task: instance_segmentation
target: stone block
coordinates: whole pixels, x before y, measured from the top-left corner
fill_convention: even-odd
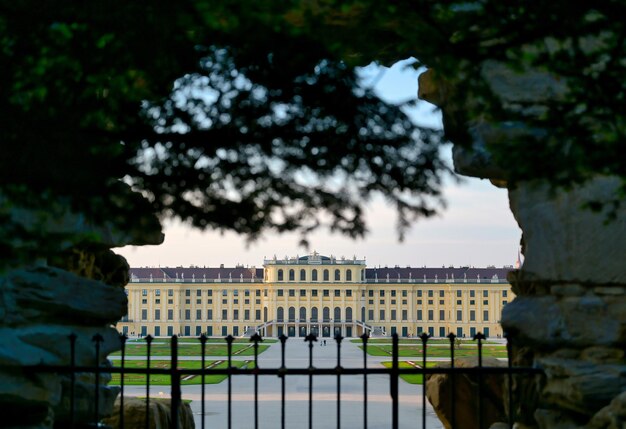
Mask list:
[[[617,210],[616,219],[608,221],[607,209],[596,213],[583,207],[591,201],[608,202],[619,197],[620,178],[601,176],[590,180],[583,185],[569,191],[561,190],[554,192],[549,185],[531,182],[520,183],[516,189],[509,192],[510,207],[524,234],[525,246],[525,260],[520,274],[547,281],[581,283],[590,283],[598,286],[622,285],[626,284],[626,271],[623,264],[626,259],[626,240],[620,239],[626,236],[626,205],[622,204]]]
[[[476,375],[457,375],[455,381],[456,405],[456,424],[461,424],[464,429],[478,429],[478,379]],[[426,395],[434,410],[446,429],[451,428],[452,412],[450,397],[453,387],[451,377],[446,374],[435,374],[426,376]],[[500,421],[506,421],[503,393],[505,376],[494,374],[483,375],[483,421],[487,426]],[[464,368],[476,367],[479,363],[476,357],[455,359],[455,367]],[[500,367],[506,367],[506,363],[495,358],[483,358],[483,366]],[[438,364],[439,367],[448,364]]]
[[[146,417],[146,400],[144,399],[129,397],[125,397],[123,413],[124,417],[124,429],[144,429]],[[151,398],[149,412],[149,429],[169,429],[172,420],[171,415],[171,403],[169,399]],[[179,422],[178,427],[181,429],[194,429],[195,425],[190,405],[184,402],[180,404],[179,413]],[[115,403],[113,413],[104,422],[114,429],[120,429],[120,401],[118,397]]]

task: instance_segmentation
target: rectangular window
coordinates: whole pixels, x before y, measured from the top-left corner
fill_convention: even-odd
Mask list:
[[[504,290],[502,292],[502,297],[507,297],[508,293],[508,291]]]
[[[374,319],[374,310],[368,310],[368,320],[373,321]]]
[[[207,320],[212,320],[213,318],[213,311],[212,309],[208,309],[207,312]]]
[[[458,305],[462,305],[462,300],[457,300],[456,303]]]
[[[147,304],[147,299],[142,299],[142,304]]]
[[[191,300],[190,299],[186,299],[185,302],[185,304],[190,304]]]
[[[145,309],[142,309],[141,312],[141,320],[147,320],[148,316],[146,315],[148,314],[147,311],[149,310]]]
[[[259,321],[260,319],[261,321],[261,311],[262,310],[259,309],[255,310],[255,320]]]
[[[391,290],[391,295],[392,297],[396,297],[396,290]]]
[[[374,295],[374,291],[373,290],[369,290],[368,292],[368,296],[371,297],[375,296]]]
[[[475,297],[475,290],[470,290],[470,297],[473,297],[471,298]]]
[[[475,314],[475,310],[470,310],[470,316],[469,320],[471,321],[475,321],[476,319]]]
[[[445,310],[440,310],[439,313],[439,319],[440,321],[444,321],[445,319]]]
[[[196,312],[196,320],[202,320],[202,311],[201,309],[197,309]]]
[[[475,300],[470,300],[469,303],[469,305],[475,305]]]
[[[147,296],[147,289],[142,289],[142,296]]]
[[[235,320],[239,320],[239,310],[237,309],[236,308],[233,312],[233,319]]]
[[[408,311],[405,309],[403,309],[402,312],[402,320],[406,321],[407,319],[408,321]]]
[[[317,297],[318,295],[318,290],[311,290],[311,296],[313,297]]]
[[[372,300],[368,300],[369,305],[374,305],[374,300],[370,299]]]
[[[323,292],[323,296],[325,297],[329,297],[330,295],[330,291],[328,289],[324,289]]]
[[[267,297],[268,295],[268,290],[266,289],[264,289],[263,292],[264,297]]]
[[[250,292],[247,288],[245,291],[244,289],[244,296],[250,296]]]
[[[244,302],[245,305],[249,305],[250,304],[250,300],[249,299],[245,299]]]
[[[255,302],[256,305],[260,305],[261,304],[261,300],[260,299],[256,299]]]
[[[432,290],[428,290],[428,297],[433,297],[434,295],[434,291]]]
[[[228,319],[227,310],[228,309],[223,309],[222,312],[222,320],[226,320]]]
[[[211,305],[213,301],[211,300],[213,299],[207,299],[207,304]]]
[[[161,293],[160,289],[156,289],[155,292],[155,296],[159,296],[161,295],[160,291]]]
[[[445,300],[440,300],[439,303],[441,305],[445,305]]]
[[[391,305],[396,305],[396,300],[394,299],[391,300]]]
[[[433,305],[433,302],[435,301],[431,300],[428,300],[428,305]]]
[[[488,300],[483,300],[483,305],[488,305],[489,304]]]
[[[306,297],[306,290],[304,289],[300,289],[300,297]]]
[[[201,297],[202,295],[202,291],[201,289],[197,289],[196,291],[196,295],[197,297]]]
[[[461,310],[457,310],[456,319],[458,321],[462,321],[462,312]]]
[[[295,297],[295,289],[289,289],[289,297]]]
[[[428,310],[428,320],[430,321],[434,320],[434,310]]]
[[[169,320],[173,320],[173,309],[168,309],[167,312],[167,319]]]
[[[442,290],[440,292],[439,290],[439,295],[442,299],[444,296],[444,291]]]
[[[244,320],[248,321],[249,319],[250,321],[250,311],[249,309],[245,309],[244,312]]]
[[[407,305],[407,300],[402,300],[402,305]]]
[[[342,292],[338,289],[335,289],[334,292],[334,296],[336,297],[340,297],[340,292]]]
[[[394,321],[396,320],[396,314],[397,314],[395,309],[392,309],[391,312],[391,320]]]
[[[233,290],[233,295],[236,296],[238,296],[238,290],[236,289]]]
[[[422,320],[423,316],[422,310],[417,310],[417,320]]]
[[[384,321],[385,319],[385,310],[383,309],[381,309],[379,313],[380,317],[379,316],[379,320]]]
[[[160,304],[161,302],[161,300],[159,299],[155,299],[155,304]]]
[[[379,293],[380,297],[384,297],[385,296],[385,292],[384,290],[380,290]]]
[[[489,292],[486,290],[484,290],[483,293],[483,297],[486,298],[488,297]]]
[[[380,300],[380,305],[384,305],[385,304],[385,300],[383,299]]]
[[[227,299],[223,299],[222,302],[223,305],[227,305],[228,304],[228,300]]]
[[[417,293],[417,297],[422,297],[422,290],[418,290]]]
[[[190,297],[191,295],[191,291],[190,289],[186,289],[185,291],[185,295],[186,297]]]
[[[207,296],[211,297],[213,296],[213,292],[212,290],[208,290],[207,292]]]
[[[407,290],[402,290],[402,297],[407,297]]]
[[[168,289],[168,295],[169,297],[173,297],[174,293],[173,289]]]
[[[346,297],[352,297],[352,290],[346,290]]]
[[[420,299],[421,300],[417,300],[417,305],[422,305],[422,300]]]
[[[160,315],[161,310],[159,309],[155,309],[155,318],[153,319],[158,320],[160,320],[161,316],[161,313]]]
[[[190,309],[186,309],[185,312],[185,320],[190,320],[191,318],[191,311]]]
[[[227,296],[228,294],[228,290],[224,289],[222,291],[222,296]]]
[[[255,295],[256,297],[260,297],[261,295],[261,290],[257,289],[256,291],[255,289]]]
[[[502,306],[506,306],[508,304],[508,300],[507,302],[506,300],[502,302]]]
[[[462,292],[461,290],[457,290],[456,292],[456,296],[459,298],[463,297],[462,296]]]
[[[201,305],[202,301],[201,299],[197,299],[196,302],[197,305]]]
[[[489,321],[489,312],[488,310],[484,310],[483,313],[483,321]]]
[[[278,289],[277,292],[277,296],[280,297],[284,296],[284,293],[282,289]]]

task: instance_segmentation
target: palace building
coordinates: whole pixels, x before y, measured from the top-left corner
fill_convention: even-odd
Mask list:
[[[137,336],[198,336],[203,333],[209,336],[244,336],[258,332],[263,336],[305,336],[311,332],[327,338],[339,334],[345,337],[359,336],[365,333],[378,336],[396,334],[406,337],[419,335],[423,332],[441,338],[451,332],[459,336],[473,336],[477,331],[493,337],[503,335],[499,322],[502,309],[514,296],[506,277],[512,266],[500,268],[448,267],[437,268],[389,267],[367,267],[365,260],[328,257],[314,252],[308,256],[265,260],[262,268],[240,266],[212,268],[131,268],[131,281],[126,287],[129,302],[128,315],[117,324],[118,331]]]

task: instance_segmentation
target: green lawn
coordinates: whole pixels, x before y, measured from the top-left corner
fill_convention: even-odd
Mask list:
[[[126,344],[126,356],[145,356],[147,353],[147,346],[145,342],[134,342]],[[169,342],[159,341],[154,341],[151,346],[151,356],[170,356],[171,352],[171,348]],[[197,344],[178,344],[178,352],[179,356],[201,356],[201,343]],[[253,356],[255,351],[252,343],[234,343],[232,346],[233,355],[248,356]],[[206,343],[205,349],[207,356],[227,356],[227,344]],[[259,344],[258,350],[259,354],[265,351],[270,346]],[[121,356],[120,351],[111,354],[114,356]]]
[[[400,377],[405,381],[411,384],[423,384],[423,374],[401,374]],[[418,363],[412,364],[407,361],[399,361],[399,368],[403,369],[406,368],[422,368]],[[392,361],[385,361],[380,363],[387,368],[392,368]],[[426,366],[429,367],[434,367],[438,362],[428,362]]]
[[[146,374],[124,374],[125,385],[146,385]],[[171,380],[169,375],[150,374],[150,383],[153,385],[170,385]],[[201,361],[180,361],[177,366],[181,369],[201,369]],[[181,385],[201,384],[201,376],[197,375],[195,376],[182,376]],[[205,375],[205,384],[217,384],[228,377],[225,375]],[[206,361],[205,363],[207,368],[222,369],[227,367],[227,361]],[[125,368],[146,368],[146,361],[125,361]],[[171,361],[157,361],[150,361],[150,367],[155,368],[166,369],[170,367]],[[246,368],[255,366],[253,361],[241,361],[232,361],[232,366],[239,368]],[[120,385],[120,374],[112,374],[112,378],[111,385]]]
[[[367,349],[367,353],[372,356],[391,356],[392,348],[391,344],[368,344]],[[485,346],[482,350],[483,357],[507,358],[507,353],[506,346]],[[422,357],[422,348],[420,344],[414,346],[403,346],[398,348],[398,355],[401,357]],[[427,347],[427,357],[434,358],[450,358],[450,349],[447,347]],[[477,346],[473,345],[464,345],[454,351],[455,357],[463,357],[478,356]],[[359,346],[362,350],[364,346]]]

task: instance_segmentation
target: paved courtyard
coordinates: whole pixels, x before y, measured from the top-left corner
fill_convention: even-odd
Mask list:
[[[313,381],[313,427],[320,429],[337,427],[337,376],[314,376]],[[389,393],[389,377],[384,375],[369,375],[368,380],[368,429],[388,429],[391,424],[391,399]],[[286,389],[285,426],[289,429],[306,429],[308,425],[308,376],[286,376]],[[363,375],[355,376],[341,376],[341,427],[346,429],[363,428]],[[275,376],[259,376],[259,427],[266,429],[280,428],[281,408],[281,380]],[[249,376],[232,376],[232,427],[238,429],[254,428],[254,413],[253,378]],[[422,386],[409,384],[399,380],[399,428],[421,428]],[[205,386],[206,406],[205,427],[209,429],[227,428],[227,396],[228,382]],[[306,368],[308,364],[308,344],[301,338],[289,338],[286,347],[286,367],[291,368]],[[327,340],[327,347],[315,342],[313,351],[315,367],[332,367],[336,365],[336,346],[334,340]],[[362,367],[363,355],[357,344],[344,340],[341,352],[343,367]],[[192,400],[191,404],[197,428],[201,428],[201,385],[182,386],[183,398]],[[259,367],[276,368],[280,366],[280,343],[273,343],[268,350],[259,356]],[[427,428],[443,427],[427,404]],[[151,396],[169,397],[169,386],[152,386]],[[125,389],[128,395],[145,396],[145,387],[129,386]],[[378,367],[382,357],[368,357],[368,367]],[[232,359],[250,359],[250,357],[235,357]]]

